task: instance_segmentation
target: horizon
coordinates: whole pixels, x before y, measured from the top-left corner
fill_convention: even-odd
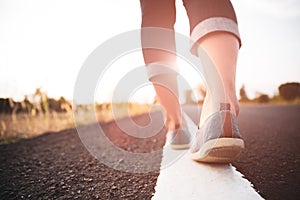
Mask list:
[[[246,93],[245,94],[248,98],[247,102],[243,102],[245,101],[240,97],[240,94],[238,96],[238,101],[241,103],[255,103],[261,96],[266,95],[268,96],[270,100],[275,100],[279,97],[284,99],[280,100],[281,104],[283,102],[288,103],[289,101],[279,94],[279,85],[278,87],[278,91],[271,95],[266,94],[264,93],[256,92],[256,96],[252,98],[250,97],[249,96],[245,86],[244,88]],[[113,103],[111,104],[122,104],[126,103],[131,104],[131,103],[136,104],[143,104],[147,105],[151,104],[155,105],[155,97],[154,95],[153,99],[147,98],[147,101],[138,101],[132,100],[134,101],[128,101],[118,100],[114,101],[110,100],[106,101],[95,101],[90,103],[86,102],[79,103],[76,105],[88,105],[97,104],[97,105]],[[36,99],[38,95],[34,94],[37,92],[30,94],[26,94],[23,99],[17,100],[16,100],[11,97],[1,97],[0,95],[0,99],[11,99],[16,103],[24,102],[25,98],[31,103],[35,103],[40,102],[33,99]],[[59,102],[62,97],[65,100],[70,103],[73,103],[74,101],[73,99],[69,99],[64,96],[55,97],[49,96],[47,95],[47,91],[46,91],[41,88],[36,88],[36,91],[39,90],[41,95],[45,95],[48,100],[52,99]],[[204,100],[200,93],[202,93],[200,91],[194,88],[193,89],[198,91],[196,91],[196,98],[192,96],[191,96],[193,103],[198,103],[203,101]],[[184,105],[185,104],[189,104],[192,102],[186,102],[186,96],[183,97],[183,102],[181,98],[180,104]],[[294,83],[300,84],[300,82],[285,82],[287,83],[282,83],[280,86],[282,85]],[[184,90],[183,93],[184,93],[188,90]],[[238,91],[240,92],[241,88]],[[201,96],[200,98],[198,97]]]

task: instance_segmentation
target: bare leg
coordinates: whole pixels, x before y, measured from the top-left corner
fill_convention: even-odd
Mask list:
[[[230,103],[232,112],[237,116],[239,112],[239,106],[236,95],[235,83],[236,69],[237,60],[239,47],[239,42],[236,36],[232,34],[225,32],[220,31],[213,33],[209,34],[198,41],[200,45],[198,49],[198,53],[201,54],[201,47],[207,53],[213,63],[213,66],[204,66],[205,77],[207,84],[207,95],[204,102],[200,120],[199,124],[200,128],[208,116],[219,110],[220,103]],[[214,69],[209,69],[210,67],[214,67]]]
[[[153,77],[151,80],[154,86],[157,96],[159,102],[163,108],[166,114],[166,126],[169,130],[173,130],[177,128],[181,123],[181,110],[180,105],[178,99],[177,75],[171,74],[163,74]]]
[[[147,67],[148,72],[151,71],[149,79],[153,84],[155,89],[158,100],[166,114],[166,126],[170,131],[176,128],[180,125],[181,117],[181,111],[178,99],[177,74],[175,72],[177,68],[176,57],[175,37],[174,30],[174,25],[176,18],[175,0],[141,0],[142,18],[142,35],[141,33],[144,60]],[[163,65],[171,69],[169,73],[159,73],[151,68],[154,65]],[[154,46],[153,48],[149,48],[149,46]]]

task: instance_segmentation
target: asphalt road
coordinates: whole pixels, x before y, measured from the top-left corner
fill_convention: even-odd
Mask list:
[[[263,105],[259,106],[255,105],[242,106],[240,112],[238,120],[240,129],[245,141],[246,148],[239,158],[234,164],[239,171],[244,174],[247,179],[252,182],[259,193],[266,199],[298,199],[300,195],[300,120],[300,105],[281,106]],[[186,107],[186,112],[194,119],[198,119],[199,115],[193,111],[195,107]]]
[[[0,145],[0,199],[150,199],[153,195],[155,186],[159,171],[155,171],[147,173],[131,173],[119,171],[106,166],[93,157],[83,146],[75,129],[70,129],[55,133],[46,133],[38,137],[19,141],[15,143]],[[300,137],[299,133],[300,127],[300,105],[295,106],[241,106],[239,121],[241,131],[246,143],[246,149],[233,165],[251,181],[259,193],[266,199],[297,199],[300,195],[300,160],[299,153]],[[140,141],[122,133],[114,122],[102,125],[107,132],[107,137],[116,145],[123,149],[134,152],[140,152],[157,150],[163,146],[165,129],[157,135]],[[199,117],[194,106],[186,106],[185,110],[196,122]],[[143,123],[150,118],[144,115],[133,118],[137,122]],[[90,133],[95,128],[96,124],[85,127],[86,132]],[[148,160],[159,164],[161,158],[159,156]],[[114,152],[108,152],[103,156],[114,157]],[[155,115],[155,120],[159,120],[160,116]]]

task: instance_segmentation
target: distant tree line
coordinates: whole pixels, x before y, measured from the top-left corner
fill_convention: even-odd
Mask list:
[[[48,97],[44,91],[43,93],[39,87],[31,97],[25,96],[25,97],[23,101],[19,102],[14,101],[12,98],[0,98],[0,113],[13,114],[21,113],[25,113],[33,115],[46,113],[57,112],[68,112],[72,109],[71,102],[67,101],[64,97],[61,97],[57,100],[53,98],[48,98]]]
[[[30,96],[25,96],[24,100],[20,102],[16,102],[11,98],[0,98],[0,113],[12,114],[23,113],[27,113],[33,115],[46,113],[57,112],[67,112],[71,111],[72,107],[71,102],[62,97],[57,100],[53,98],[49,98],[46,93],[41,90],[41,88],[37,88],[34,94]],[[282,84],[278,87],[279,94],[272,97],[270,97],[266,94],[260,93],[257,97],[253,99],[249,99],[244,84],[240,89],[240,102],[246,103],[249,102],[264,103],[268,103],[273,100],[277,101],[281,101],[283,100],[288,102],[292,101],[296,99],[300,99],[300,82],[289,82]],[[205,89],[201,84],[197,89],[200,94],[203,99],[206,93]],[[109,109],[111,105],[108,103],[106,104],[101,104],[97,106],[97,110]],[[199,100],[200,104],[204,100]]]
[[[287,83],[281,84],[278,88],[278,94],[274,94],[274,95],[270,97],[269,95],[262,93],[257,93],[256,97],[252,99],[249,98],[246,91],[245,85],[242,85],[242,86],[239,91],[240,97],[239,101],[242,103],[279,103],[284,102],[289,103],[293,101],[297,103],[300,103],[300,83],[298,82],[289,82]],[[185,94],[186,102],[184,103],[191,104],[197,103],[202,104],[204,99],[206,95],[206,89],[204,85],[200,84],[195,88],[200,98],[199,98],[198,102],[193,101],[191,96],[192,90],[187,90]]]
[[[251,102],[264,103],[268,103],[272,100],[278,101],[283,100],[289,102],[300,98],[300,83],[298,82],[290,82],[282,84],[278,87],[279,94],[272,97],[270,97],[266,94],[260,93],[259,94],[256,98],[252,99],[249,99],[246,92],[244,84],[241,88],[240,91],[240,102]]]

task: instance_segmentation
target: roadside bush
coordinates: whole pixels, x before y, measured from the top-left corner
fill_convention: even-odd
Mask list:
[[[294,82],[289,83],[281,84],[278,89],[279,89],[279,95],[284,99],[289,101],[292,100],[297,99],[295,98],[300,97],[300,83]]]

